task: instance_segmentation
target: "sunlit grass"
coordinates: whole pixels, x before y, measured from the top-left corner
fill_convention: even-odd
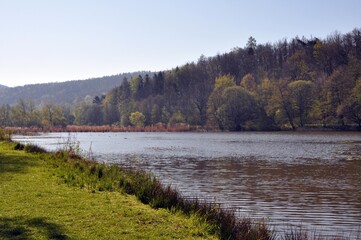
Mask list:
[[[154,209],[138,201],[136,197],[114,189],[101,189],[102,184],[94,182],[94,186],[90,185],[83,174],[84,184],[82,188],[73,182],[66,181],[67,177],[71,178],[71,168],[67,167],[64,158],[60,160],[52,154],[32,154],[21,151],[12,150],[16,144],[0,142],[0,239],[174,239],[211,239],[216,237],[209,234],[211,227],[195,215],[187,216],[179,212],[174,212],[163,209]]]

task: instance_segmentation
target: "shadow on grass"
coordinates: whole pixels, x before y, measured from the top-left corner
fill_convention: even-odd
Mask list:
[[[28,219],[24,217],[17,217],[15,218],[0,218],[0,238],[5,240],[10,239],[22,239],[22,240],[38,238],[52,239],[63,240],[70,240],[71,238],[64,234],[62,229],[59,225],[52,223],[48,222],[45,218],[34,218]]]
[[[17,156],[13,154],[0,154],[0,178],[2,173],[25,173],[28,167],[34,166],[34,164],[29,157],[25,156]]]

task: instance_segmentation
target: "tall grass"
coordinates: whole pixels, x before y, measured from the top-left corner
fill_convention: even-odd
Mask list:
[[[99,126],[79,125],[69,125],[65,127],[51,126],[53,127],[8,127],[5,129],[13,132],[17,134],[31,134],[43,132],[184,132],[193,130],[190,125],[181,123],[175,124],[168,124],[158,123],[153,125],[141,127],[130,126],[126,127],[122,127],[115,125],[103,125]]]

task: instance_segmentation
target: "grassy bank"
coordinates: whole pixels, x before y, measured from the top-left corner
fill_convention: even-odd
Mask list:
[[[217,205],[200,202],[196,199],[185,199],[176,191],[168,187],[163,186],[158,180],[148,173],[131,170],[124,170],[117,166],[110,166],[81,158],[70,149],[53,153],[46,153],[39,147],[2,141],[0,147],[0,239],[177,239],[273,239],[272,235],[263,223],[254,223],[247,219],[237,220],[233,212],[220,209]]]
[[[287,232],[275,234],[270,231],[264,223],[256,223],[246,219],[237,219],[232,211],[223,210],[217,205],[192,199],[183,198],[178,192],[161,184],[158,180],[148,173],[124,169],[117,166],[111,166],[83,159],[73,152],[71,148],[66,151],[60,151],[56,153],[47,153],[35,146],[18,144],[4,141],[0,142],[0,239],[217,239],[291,239],[296,240],[319,239],[353,239],[340,237],[326,238],[319,235],[292,228]]]
[[[217,237],[217,232],[208,224],[195,215],[186,216],[178,211],[171,211],[164,209],[155,209],[140,202],[134,195],[130,195],[104,182],[95,180],[105,174],[101,168],[92,167],[92,163],[83,162],[89,169],[90,176],[79,169],[76,163],[80,159],[73,159],[68,155],[64,153],[58,155],[46,153],[28,153],[23,150],[14,150],[15,143],[0,142],[0,239],[173,239],[213,239]],[[27,148],[26,151],[37,151],[38,149]],[[96,178],[92,176],[96,169]],[[114,185],[119,185],[114,181]]]

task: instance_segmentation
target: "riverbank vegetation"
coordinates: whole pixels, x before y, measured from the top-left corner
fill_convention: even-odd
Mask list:
[[[250,37],[245,48],[236,48],[229,52],[212,57],[201,56],[197,62],[192,62],[168,71],[163,71],[151,76],[147,74],[123,79],[122,84],[101,96],[89,96],[74,106],[45,103],[37,107],[29,100],[20,99],[16,105],[4,105],[0,107],[0,124],[4,127],[36,127],[45,129],[62,128],[72,125],[83,126],[109,126],[114,129],[129,128],[141,130],[147,127],[162,125],[167,129],[171,129],[182,124],[192,129],[233,131],[250,130],[269,130],[323,128],[349,130],[361,130],[361,30],[357,28],[346,34],[335,32],[324,39],[318,38],[295,38],[288,40],[282,40],[276,43],[257,44],[256,39]]]
[[[204,201],[194,198],[185,198],[180,193],[168,186],[164,186],[152,175],[143,171],[87,160],[79,155],[80,150],[73,144],[66,145],[64,149],[53,153],[48,153],[40,147],[33,145],[25,145],[8,141],[0,141],[0,190],[1,194],[0,203],[0,239],[90,239],[172,239],[176,238],[185,239],[274,239],[296,239],[308,240],[315,239],[321,240],[330,239],[353,239],[345,237],[329,237],[305,231],[301,228],[290,227],[289,230],[279,232],[262,221],[258,222],[245,218],[236,217],[233,209],[222,209],[219,204]]]
[[[119,239],[123,238],[132,239],[144,238],[149,239],[168,239],[172,238],[189,239],[211,239],[215,238],[228,239],[272,239],[273,235],[263,223],[255,223],[247,219],[238,220],[232,211],[222,210],[218,205],[204,202],[194,199],[183,198],[177,191],[163,185],[150,174],[132,170],[122,169],[118,166],[111,166],[83,159],[72,148],[54,153],[45,153],[43,149],[36,146],[4,142],[0,142],[0,176],[1,182],[0,189],[1,193],[0,206],[0,238],[11,239],[38,238],[61,239]]]
[[[153,209],[139,202],[133,195],[129,195],[122,191],[116,191],[117,185],[114,181],[110,183],[111,179],[110,172],[116,170],[116,167],[107,168],[100,164],[87,162],[59,152],[57,155],[45,153],[27,153],[40,151],[35,147],[23,147],[19,144],[0,142],[0,190],[1,194],[0,203],[0,239],[165,239],[178,238],[185,239],[195,238],[202,239],[206,238],[211,239],[216,237],[215,230],[194,214],[187,216],[179,212],[162,209]],[[86,167],[89,173],[85,174],[81,167]],[[12,150],[16,148],[26,150]]]

